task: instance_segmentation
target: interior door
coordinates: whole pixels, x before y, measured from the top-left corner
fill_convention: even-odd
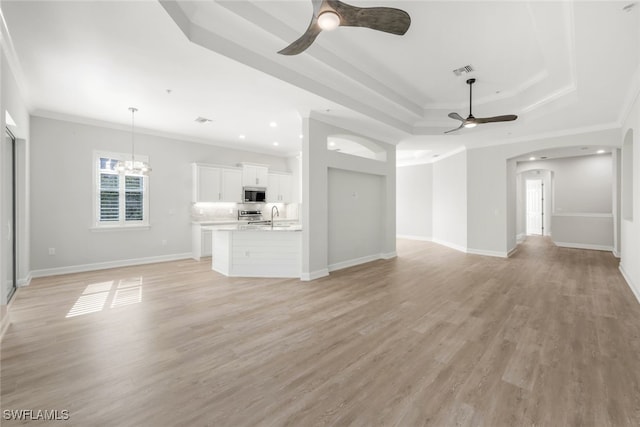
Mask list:
[[[526,235],[543,235],[543,191],[542,180],[538,179],[533,180],[526,180]]]
[[[15,292],[16,288],[16,238],[15,240],[16,231],[16,141],[14,136],[9,129],[6,129],[5,143],[3,148],[4,170],[2,177],[3,184],[4,210],[3,215],[6,239],[3,243],[4,251],[7,255],[5,262],[4,284],[3,288],[7,293],[7,301],[9,301]]]

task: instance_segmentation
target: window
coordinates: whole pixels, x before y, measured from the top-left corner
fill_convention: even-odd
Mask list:
[[[118,161],[127,159],[127,154],[95,152],[94,156],[95,176],[95,226],[102,227],[148,226],[148,205],[148,176],[131,175],[116,171]],[[137,160],[141,157],[137,156]]]

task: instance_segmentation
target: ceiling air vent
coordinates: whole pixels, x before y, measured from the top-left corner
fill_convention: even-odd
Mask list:
[[[197,117],[195,120],[195,122],[202,124],[209,123],[207,122],[212,122],[212,120],[207,118],[201,117]]]
[[[474,71],[472,65],[467,65],[460,68],[453,70],[453,73],[457,76],[461,76],[461,75],[470,73]]]

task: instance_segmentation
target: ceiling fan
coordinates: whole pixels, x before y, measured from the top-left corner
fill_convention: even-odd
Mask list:
[[[372,7],[362,8],[350,5],[337,0],[311,0],[313,4],[313,13],[311,21],[305,33],[298,39],[277,53],[285,55],[296,55],[306,50],[323,30],[332,30],[340,26],[363,27],[398,35],[404,35],[411,24],[411,19],[407,12],[399,9],[384,7]]]
[[[461,121],[460,127],[444,132],[445,134],[456,131],[463,128],[472,128],[479,124],[495,122],[513,121],[517,119],[517,115],[506,115],[483,118],[477,118],[472,115],[472,86],[476,80],[474,77],[465,81],[469,86],[469,116],[465,119],[455,112],[449,113],[448,116],[453,119]]]

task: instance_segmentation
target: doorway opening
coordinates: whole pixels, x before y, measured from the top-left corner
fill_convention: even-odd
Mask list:
[[[544,184],[542,179],[526,179],[526,235],[544,235]]]

